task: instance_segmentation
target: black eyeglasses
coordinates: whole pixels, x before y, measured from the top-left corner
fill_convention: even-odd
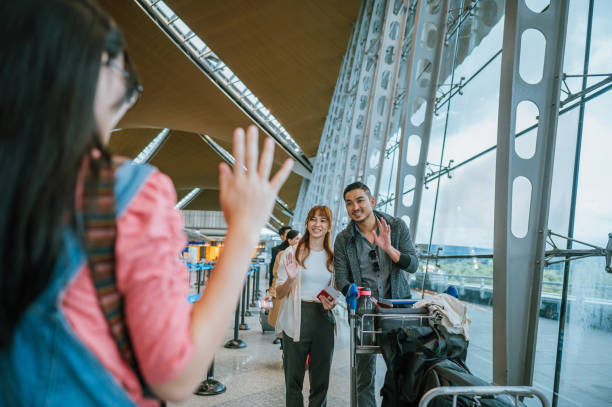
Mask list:
[[[111,59],[106,62],[106,65],[110,67],[122,75],[126,83],[126,92],[124,98],[125,102],[133,105],[139,98],[143,90],[137,77],[130,59],[128,55],[124,52],[124,66],[128,69],[124,69]]]
[[[373,249],[369,251],[369,258],[372,263],[372,267],[377,274],[380,270],[380,266],[378,260],[376,249]]]

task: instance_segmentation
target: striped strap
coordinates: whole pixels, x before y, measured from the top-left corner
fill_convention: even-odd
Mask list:
[[[99,302],[110,329],[112,336],[116,343],[123,358],[137,375],[143,389],[143,395],[148,398],[156,398],[144,380],[133,351],[131,342],[125,321],[123,299],[117,288],[115,268],[116,217],[115,212],[114,172],[118,165],[114,164],[103,164],[100,159],[97,179],[89,171],[85,178],[83,188],[83,220],[85,244],[85,248],[88,258],[90,270]]]

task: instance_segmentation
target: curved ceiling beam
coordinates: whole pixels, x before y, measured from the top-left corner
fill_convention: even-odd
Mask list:
[[[303,176],[308,177],[312,171],[312,165],[302,150],[276,118],[263,105],[243,83],[191,29],[162,1],[158,0],[134,0],[150,18],[187,57],[235,104],[255,123],[278,143],[297,164],[293,170]]]

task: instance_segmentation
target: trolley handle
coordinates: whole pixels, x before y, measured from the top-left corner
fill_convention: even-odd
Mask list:
[[[364,314],[359,314],[358,317],[360,317],[360,323],[357,327],[357,332],[360,342],[363,343],[363,333],[373,333],[374,335],[383,333],[383,330],[363,330],[364,322],[365,317],[370,317],[374,323],[375,318],[385,319],[404,320],[417,320],[429,319],[438,320],[438,317],[429,315],[407,314],[371,314],[368,313]],[[380,349],[380,346],[368,346],[367,349]],[[367,348],[363,345],[357,346],[361,348]]]
[[[383,304],[392,305],[411,305],[416,303],[420,300],[402,299],[385,299],[381,298],[377,300],[377,301]]]
[[[453,401],[452,406],[456,407],[458,396],[462,395],[471,396],[490,396],[505,395],[514,396],[515,402],[517,407],[520,405],[519,397],[537,397],[543,407],[551,407],[544,394],[539,390],[533,387],[523,386],[442,386],[430,390],[424,394],[417,407],[427,407],[434,398],[442,396],[453,396]]]

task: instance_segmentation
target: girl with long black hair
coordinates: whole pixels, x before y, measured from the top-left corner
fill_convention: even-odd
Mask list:
[[[235,130],[233,152],[237,162],[233,170],[223,163],[220,167],[220,201],[228,226],[224,249],[202,299],[192,307],[187,304],[187,271],[177,258],[185,243],[180,213],[174,209],[176,195],[170,179],[151,166],[115,162],[106,148],[111,130],[137,99],[142,89],[120,32],[111,19],[90,0],[22,0],[1,2],[0,49],[0,174],[2,192],[0,204],[0,405],[157,405],[157,399],[184,400],[197,385],[225,334],[223,329],[232,314],[246,274],[249,258],[272,208],[276,194],[291,170],[290,160],[269,180],[273,156],[273,142],[266,139],[260,161],[258,157],[257,129]]]

